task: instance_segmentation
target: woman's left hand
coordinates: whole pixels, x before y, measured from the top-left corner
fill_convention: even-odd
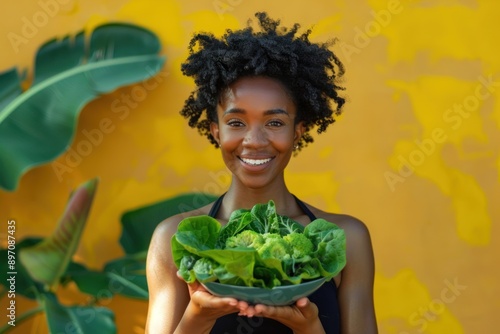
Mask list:
[[[307,298],[305,297],[296,301],[296,303],[290,306],[271,306],[260,304],[248,307],[244,312],[240,312],[240,315],[249,316],[259,316],[273,319],[280,322],[286,326],[293,330],[294,334],[307,333],[324,333],[324,330],[318,316],[318,307]]]

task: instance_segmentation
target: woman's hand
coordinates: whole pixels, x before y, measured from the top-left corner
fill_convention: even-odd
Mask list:
[[[290,306],[271,306],[260,304],[248,307],[244,310],[240,311],[240,315],[253,316],[258,316],[270,318],[280,322],[286,326],[293,330],[294,334],[307,333],[324,333],[324,330],[318,316],[318,307],[307,298],[305,297],[296,301],[296,303]]]
[[[246,302],[238,300],[234,298],[223,297],[223,298],[215,296],[208,292],[203,286],[203,285],[196,281],[196,282],[188,284],[187,283],[190,296],[190,309],[198,316],[214,322],[220,317],[231,313],[240,312],[246,312],[249,306]]]

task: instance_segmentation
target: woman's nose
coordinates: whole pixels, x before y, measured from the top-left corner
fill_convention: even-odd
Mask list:
[[[267,144],[268,142],[267,136],[265,132],[265,130],[258,126],[254,127],[251,127],[246,133],[243,142],[244,145],[249,147],[254,146],[262,146]]]

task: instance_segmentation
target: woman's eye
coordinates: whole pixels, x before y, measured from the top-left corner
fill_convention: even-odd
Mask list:
[[[284,125],[285,124],[281,121],[277,120],[273,120],[269,122],[268,125],[272,127],[280,127]]]
[[[227,122],[227,126],[228,125],[232,127],[238,127],[243,126],[243,123],[241,121],[237,120],[230,120]]]

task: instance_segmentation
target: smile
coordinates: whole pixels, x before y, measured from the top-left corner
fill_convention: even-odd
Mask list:
[[[254,166],[262,165],[266,163],[267,163],[272,160],[272,158],[262,159],[254,159],[240,158],[240,160],[247,164]]]

